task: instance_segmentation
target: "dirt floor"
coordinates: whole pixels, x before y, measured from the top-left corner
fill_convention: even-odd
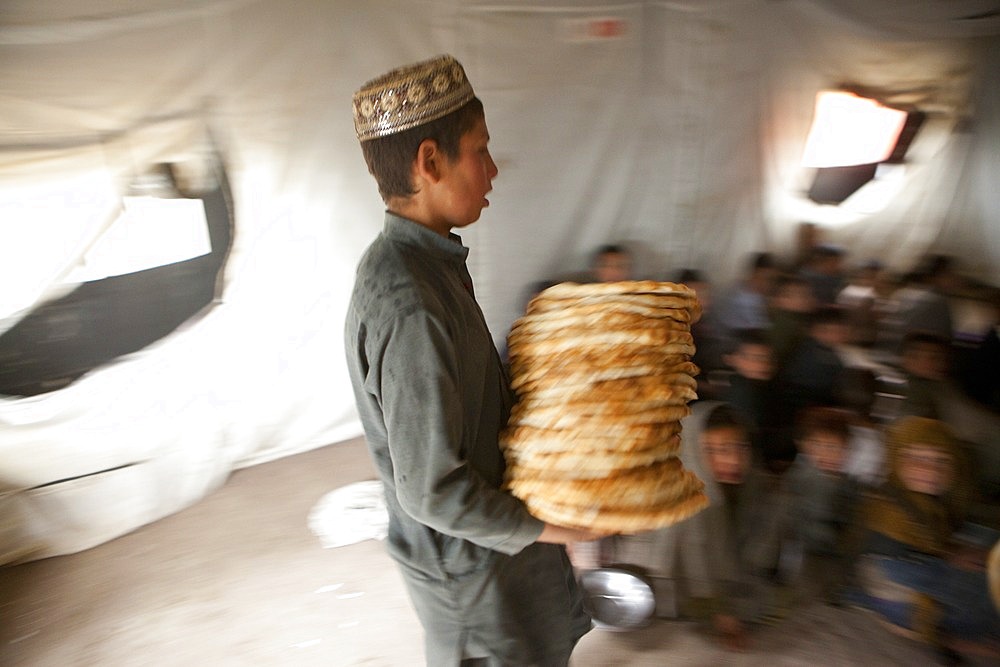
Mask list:
[[[120,667],[280,665],[297,666],[422,666],[422,633],[395,568],[380,542],[372,540],[325,550],[307,525],[308,513],[328,491],[374,476],[362,442],[358,440],[322,448],[234,473],[226,486],[191,508],[108,543],[82,553],[0,569],[0,665],[7,667]],[[935,661],[923,647],[890,633],[864,611],[811,604],[798,608],[782,622],[756,630],[749,651],[730,653],[688,623],[659,621],[634,632],[593,631],[582,640],[572,662],[574,667],[689,665],[928,665]]]

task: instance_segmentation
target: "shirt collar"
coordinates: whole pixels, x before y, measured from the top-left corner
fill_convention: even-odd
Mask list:
[[[460,236],[450,232],[448,238],[442,236],[424,226],[390,212],[386,210],[383,234],[387,238],[420,248],[441,259],[460,264],[465,262],[469,253],[469,248],[463,245]]]

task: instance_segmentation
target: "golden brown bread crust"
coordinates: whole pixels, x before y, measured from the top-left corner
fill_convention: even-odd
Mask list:
[[[601,508],[644,508],[667,505],[704,489],[703,483],[694,475],[684,470],[680,460],[674,456],[648,464],[624,469],[610,470],[604,477],[575,479],[562,476],[556,476],[544,470],[515,466],[507,469],[506,485],[516,497],[540,496],[550,502],[575,506],[586,506],[598,499]]]
[[[650,465],[676,456],[678,447],[659,447],[626,452],[604,449],[582,452],[570,451],[512,450],[508,449],[505,453],[511,475],[529,475],[542,478],[568,480],[606,478],[610,471]]]
[[[601,283],[584,283],[564,282],[550,287],[540,292],[539,296],[556,299],[575,299],[597,295],[601,296],[646,294],[651,295],[674,295],[693,299],[697,298],[695,291],[686,285],[667,282],[646,281],[625,281]]]
[[[508,423],[515,426],[530,426],[547,429],[567,429],[574,428],[590,430],[597,432],[613,432],[613,427],[622,420],[623,414],[575,414],[560,406],[551,407],[531,408],[526,404],[520,402],[513,409]],[[690,408],[685,405],[666,405],[628,413],[628,424],[662,424],[680,420],[690,414]]]
[[[511,354],[523,355],[527,354],[542,355],[580,348],[595,350],[605,347],[613,348],[618,345],[651,347],[665,351],[688,354],[694,354],[693,337],[689,331],[675,330],[660,328],[645,328],[647,329],[609,330],[556,330],[543,333],[529,333],[513,332],[507,337]]]
[[[542,357],[520,355],[512,349],[510,365],[512,376],[512,386],[516,389],[525,384],[558,375],[584,375],[595,381],[635,376],[643,374],[664,376],[676,373],[685,373],[694,376],[701,370],[686,355],[644,351],[623,350],[619,348],[602,355],[597,351],[570,350]]]
[[[690,324],[693,318],[693,310],[688,307],[660,307],[630,300],[601,298],[603,299],[586,303],[580,303],[576,300],[558,300],[548,301],[554,308],[539,307],[524,316],[536,322],[559,321],[568,321],[580,326],[595,325],[607,325],[613,322],[614,326],[625,325],[629,322],[635,322],[640,318],[645,321],[672,320],[679,323]]]
[[[619,331],[690,331],[688,322],[665,318],[658,319],[630,313],[619,313],[609,312],[601,316],[575,317],[561,311],[544,314],[548,316],[534,315],[527,315],[517,320],[511,330],[511,334],[532,335],[573,335],[590,333],[596,330]]]
[[[508,336],[513,386],[520,398],[499,441],[507,463],[505,485],[515,496],[522,498],[533,515],[552,523],[595,530],[633,532],[660,527],[684,519],[707,504],[703,483],[676,459],[680,446],[680,420],[691,412],[687,404],[696,397],[698,367],[689,360],[695,349],[689,325],[700,317],[700,306],[692,290],[679,284],[636,281],[606,284],[561,284],[539,294]]]
[[[605,381],[617,383],[615,389],[607,389],[604,382],[596,384],[605,386],[579,386],[561,390],[558,386],[545,389],[537,389],[531,392],[529,400],[538,404],[557,403],[574,405],[586,401],[598,401],[604,404],[624,403],[635,405],[683,405],[697,397],[696,388],[687,384],[675,384],[642,382],[648,378],[639,377]]]
[[[500,446],[514,465],[524,464],[528,456],[556,458],[560,455],[602,456],[609,460],[617,456],[618,464],[607,466],[608,470],[627,467],[631,457],[643,456],[648,461],[654,461],[676,453],[680,448],[679,426],[671,423],[661,426],[652,426],[643,432],[640,426],[631,427],[636,435],[620,435],[612,438],[601,432],[585,431],[557,431],[520,426],[508,429],[500,437]]]
[[[675,524],[688,518],[708,506],[709,502],[705,493],[700,491],[669,506],[646,508],[606,508],[599,506],[577,507],[547,501],[536,496],[524,500],[530,513],[540,520],[553,524],[594,531],[627,534],[653,530]]]
[[[697,381],[689,375],[677,373],[665,376],[651,375],[637,375],[587,382],[583,374],[549,377],[522,385],[517,390],[518,396],[539,399],[558,399],[566,401],[593,399],[603,397],[623,401],[640,401],[646,398],[655,399],[683,393],[691,401],[696,395]]]

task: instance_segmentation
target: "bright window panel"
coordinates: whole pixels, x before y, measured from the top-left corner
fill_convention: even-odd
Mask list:
[[[124,212],[111,226],[85,255],[80,266],[74,269],[67,278],[67,282],[86,282],[163,266],[205,255],[212,251],[203,202],[199,199],[165,199],[150,197],[123,197]]]
[[[817,94],[814,120],[806,144],[802,160],[803,167],[818,168],[839,167],[878,163],[883,161],[891,155],[907,118],[906,112],[886,107],[875,101],[845,92],[824,91]]]

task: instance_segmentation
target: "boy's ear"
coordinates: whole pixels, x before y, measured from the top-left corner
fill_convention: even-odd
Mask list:
[[[416,176],[430,183],[435,183],[440,180],[442,173],[441,167],[444,156],[435,140],[431,139],[425,139],[419,145],[417,151],[414,166]]]

